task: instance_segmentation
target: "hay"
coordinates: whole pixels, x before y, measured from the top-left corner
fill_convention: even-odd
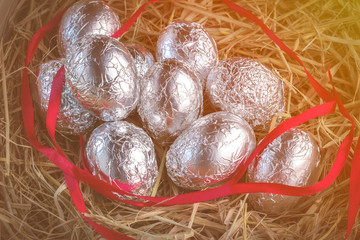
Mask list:
[[[100,239],[99,235],[85,222],[72,203],[60,170],[42,155],[31,147],[25,136],[20,109],[20,95],[21,73],[28,43],[36,30],[50,20],[59,10],[70,4],[72,0],[62,1],[19,0],[8,23],[0,23],[8,28],[9,32],[0,42],[0,71],[2,92],[0,91],[0,239]],[[342,239],[346,231],[348,190],[352,149],[349,161],[336,182],[323,192],[307,197],[293,210],[270,216],[252,210],[246,195],[234,196],[191,205],[140,209],[106,199],[96,193],[81,182],[81,186],[91,219],[138,239]],[[324,63],[330,64],[336,87],[345,105],[355,119],[356,129],[355,140],[358,139],[360,127],[360,16],[360,3],[356,1],[337,0],[288,1],[267,1],[243,0],[236,3],[251,11],[268,25],[287,45],[298,53],[313,76],[329,89],[331,88]],[[174,19],[179,18],[198,22],[204,25],[217,42],[221,59],[234,56],[243,56],[255,58],[278,72],[286,86],[288,104],[283,118],[287,119],[321,102],[309,84],[303,71],[294,61],[284,55],[258,27],[229,10],[226,6],[218,1],[190,1],[162,1],[148,7],[134,26],[122,37],[121,41],[141,43],[154,52],[159,31]],[[316,138],[322,150],[322,178],[328,172],[340,143],[349,129],[350,124],[337,113],[310,121],[302,126]],[[44,39],[30,67],[30,77],[34,80],[34,73],[41,62],[57,57],[55,30]],[[115,8],[123,23],[146,0],[130,1],[110,0],[109,4]],[[70,159],[79,165],[79,145],[76,137],[58,135],[58,140]],[[184,191],[172,184],[163,172],[154,191],[157,196],[178,194]],[[44,124],[37,116],[36,129],[43,143],[52,146]],[[360,222],[357,218],[350,239],[358,239],[360,232]],[[160,160],[166,150],[157,146]],[[133,122],[139,121],[134,117]]]

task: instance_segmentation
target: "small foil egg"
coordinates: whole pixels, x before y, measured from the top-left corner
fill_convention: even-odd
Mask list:
[[[158,142],[163,145],[171,143],[179,134],[201,115],[202,111],[202,99],[203,101],[202,88],[199,79],[190,69],[181,62],[174,59],[166,59],[162,61],[155,63],[149,70],[140,83],[141,89],[141,95],[138,108],[138,112],[143,122],[145,127],[153,138]]]
[[[307,133],[299,129],[291,129],[281,135],[268,145],[264,150],[249,166],[247,174],[249,182],[275,183],[301,187],[308,186],[316,183],[319,175],[320,152],[316,141]],[[270,214],[279,214],[294,207],[300,197],[289,196],[267,193],[254,193],[249,196],[249,201],[256,210]]]
[[[93,175],[97,176],[102,179],[116,185],[122,189],[135,194],[144,196],[149,195],[158,175],[158,169],[154,147],[152,140],[142,129],[130,123],[123,121],[116,121],[114,122],[106,122],[96,128],[92,133],[89,139],[86,147],[86,151],[89,169]]]
[[[116,32],[120,27],[120,23],[119,18],[115,12],[103,1],[97,0],[81,0],[72,5],[65,13],[61,21],[58,34],[58,45],[59,51],[62,56],[66,56],[70,51],[74,44],[76,42],[84,36],[97,34],[110,36]]]
[[[128,51],[122,43],[110,37],[102,35],[94,35],[90,36],[85,36],[77,45],[72,52],[68,54],[65,67],[69,74],[68,82],[72,92],[75,97],[83,107],[87,108],[103,121],[109,121],[120,120],[128,116],[132,110],[136,107],[139,97],[139,90],[137,74],[134,64]]]
[[[72,95],[70,91],[69,87],[66,80],[62,92],[62,96],[61,103],[57,118],[56,129],[63,133],[74,134],[85,133],[88,129],[92,127],[96,120],[96,118],[87,110],[81,107],[77,101]],[[36,82],[38,97],[40,108],[43,112],[45,116],[47,111],[50,97],[53,80],[56,74],[63,64],[63,60],[53,60],[47,62],[40,65],[38,78],[37,78]],[[69,77],[67,73],[65,73],[65,78]]]
[[[206,85],[206,92],[212,104],[216,109],[220,109],[224,111],[228,111],[238,115],[247,121],[253,127],[255,131],[267,131],[271,122],[273,117],[280,112],[284,111],[285,101],[283,86],[282,82],[268,69],[260,63],[249,58],[231,58],[220,62],[214,67],[209,74]]]
[[[252,129],[247,122],[238,116],[231,113],[220,111],[205,116],[197,120],[174,141],[166,155],[166,166],[168,174],[174,183],[181,187],[189,189],[198,190],[215,186],[219,184],[231,176],[240,165],[245,161],[255,148],[256,142],[255,135]]]
[[[199,77],[203,86],[204,86],[206,78],[212,68],[218,61],[218,52],[215,40],[213,38],[199,23],[178,20],[173,22],[169,25],[161,32],[157,42],[156,53],[156,57],[158,61],[169,58],[174,58],[184,62],[190,66],[190,67]]]
[[[128,50],[130,52],[131,56],[136,68],[139,79],[142,79],[149,68],[153,65],[155,61],[153,56],[151,52],[143,46],[139,44],[131,43],[126,43],[125,46]]]

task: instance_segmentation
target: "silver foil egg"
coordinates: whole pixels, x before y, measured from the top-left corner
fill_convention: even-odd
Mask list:
[[[58,36],[58,46],[60,54],[65,56],[69,53],[75,42],[76,42],[86,35],[92,35],[97,34],[110,36],[116,32],[120,27],[120,23],[119,18],[115,12],[103,1],[97,0],[81,0],[72,5],[65,13],[60,24]]]
[[[264,150],[250,165],[247,173],[249,182],[254,182],[275,183],[301,187],[308,186],[316,183],[319,175],[320,151],[316,142],[307,132],[297,129],[291,129],[281,135],[268,145]],[[254,208],[259,211],[271,214],[279,214],[294,207],[300,197],[287,196],[268,193],[258,193],[249,195],[249,201]]]
[[[189,65],[192,70],[198,75],[201,80],[203,86],[204,86],[206,78],[211,69],[218,61],[218,52],[215,40],[213,38],[199,23],[177,20],[166,27],[161,33],[157,42],[156,53],[156,57],[158,61],[169,58],[174,58],[184,62]]]
[[[140,128],[130,123],[123,121],[116,121],[114,122],[106,122],[96,128],[92,133],[87,143],[86,150],[89,168],[92,173],[100,178],[112,183],[129,192],[139,195],[150,195],[153,186],[158,175],[158,169],[156,159],[156,155],[153,143],[150,137]]]
[[[153,56],[151,52],[143,46],[139,44],[131,43],[126,43],[125,46],[128,50],[130,53],[135,65],[139,79],[142,79],[149,68],[153,65],[155,61]]]
[[[220,111],[205,116],[197,120],[174,141],[166,155],[166,166],[168,174],[174,183],[180,187],[197,190],[215,186],[219,184],[231,176],[240,165],[245,161],[255,148],[256,142],[255,135],[252,129],[247,122],[238,116],[231,113]]]
[[[253,127],[255,131],[267,131],[273,117],[280,112],[284,111],[285,102],[283,86],[282,82],[268,69],[260,63],[249,58],[231,58],[221,62],[214,67],[209,74],[206,85],[206,92],[213,106],[218,109],[231,112],[238,115],[247,121]]]
[[[69,87],[66,81],[63,87],[61,103],[57,118],[56,129],[63,133],[74,134],[85,133],[88,129],[92,127],[96,120],[96,118],[87,110],[81,107],[77,101],[72,95],[70,91]],[[40,107],[43,112],[45,116],[48,109],[48,105],[50,97],[53,80],[56,74],[63,64],[63,60],[53,60],[48,62],[41,64],[38,77],[36,81],[38,96]],[[65,73],[65,78],[67,78],[69,74]]]
[[[128,116],[138,103],[139,93],[137,74],[129,52],[122,43],[110,37],[101,35],[85,36],[67,57],[65,66],[69,74],[69,84],[73,94],[82,106],[90,110],[103,121],[109,121],[120,120]]]
[[[197,76],[187,67],[183,63],[173,59],[166,59],[162,61],[155,63],[149,70],[140,83],[141,89],[141,93],[140,102],[138,108],[138,112],[146,128],[155,140],[161,144],[169,144],[186,128],[202,114],[202,102],[203,98],[201,85]]]

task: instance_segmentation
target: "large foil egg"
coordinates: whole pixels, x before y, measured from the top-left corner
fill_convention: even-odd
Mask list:
[[[199,23],[177,20],[166,27],[161,33],[157,42],[156,53],[156,57],[158,61],[169,58],[174,58],[184,62],[189,65],[192,70],[198,75],[203,85],[204,85],[207,76],[211,69],[218,61],[218,52],[215,40],[213,38]]]
[[[72,95],[67,83],[66,81],[63,87],[62,94],[61,103],[57,118],[56,129],[63,133],[74,134],[85,133],[88,129],[92,127],[96,120],[96,118],[87,110],[81,107],[77,101]],[[38,78],[35,83],[36,83],[40,107],[44,114],[45,115],[47,111],[50,97],[53,80],[56,74],[63,64],[63,60],[54,60],[46,62],[40,65]],[[69,78],[67,72],[65,74],[65,78]]]
[[[158,174],[158,169],[156,159],[156,155],[153,143],[150,137],[140,128],[130,123],[123,121],[116,121],[114,122],[106,122],[96,128],[92,133],[87,143],[86,150],[89,168],[92,173],[96,176],[118,186],[122,189],[138,195],[150,195],[154,183]]]
[[[249,182],[276,183],[299,187],[309,186],[316,183],[319,175],[320,152],[316,141],[306,132],[299,129],[291,129],[281,135],[268,145],[264,150],[250,165],[247,173]],[[254,193],[249,196],[249,202],[256,210],[271,214],[279,214],[294,207],[300,197],[287,196],[268,193]]]
[[[249,58],[230,58],[219,63],[212,69],[207,79],[206,88],[206,92],[213,106],[218,109],[231,112],[238,115],[244,119],[257,131],[267,131],[274,116],[280,112],[284,111],[285,103],[284,93],[282,81],[262,64]]]
[[[139,79],[141,80],[150,67],[154,64],[155,61],[153,56],[151,52],[143,46],[139,44],[131,43],[126,43],[125,46],[127,48],[130,53],[135,65]]]
[[[245,161],[255,148],[256,142],[254,132],[247,122],[238,116],[227,112],[220,111],[205,116],[197,120],[174,141],[166,155],[166,166],[168,174],[174,183],[179,186],[184,188],[198,190],[214,186],[222,182],[231,176],[240,165]]]
[[[139,91],[137,73],[129,52],[122,43],[110,37],[102,35],[93,35],[84,37],[67,57],[67,61],[65,66],[69,74],[68,81],[73,94],[82,106],[90,110],[99,118],[104,121],[109,121],[120,120],[128,116],[138,103]]]
[[[165,59],[164,61],[158,62],[153,65],[146,74],[140,83],[141,89],[141,93],[140,102],[138,108],[138,112],[144,124],[144,126],[150,133],[155,140],[161,144],[169,144],[185,129],[194,121],[199,117],[202,112],[202,102],[203,98],[201,85],[197,76],[187,67],[183,63],[173,59]]]
[[[116,32],[120,27],[120,22],[117,15],[104,1],[98,0],[81,0],[72,5],[65,13],[60,24],[58,36],[58,45],[60,53],[65,56],[69,53],[75,42],[87,35],[92,35],[97,34],[110,36]]]

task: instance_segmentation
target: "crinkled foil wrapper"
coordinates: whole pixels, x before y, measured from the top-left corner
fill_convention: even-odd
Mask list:
[[[151,52],[143,46],[139,44],[131,43],[126,43],[125,46],[127,48],[131,55],[135,65],[140,82],[141,80],[149,69],[155,62],[154,58]]]
[[[136,107],[139,97],[139,90],[137,74],[134,64],[128,51],[122,43],[110,37],[101,35],[85,36],[67,57],[66,63],[65,67],[69,74],[69,83],[72,93],[82,106],[94,113],[94,115],[104,121],[109,121],[120,120],[128,116],[132,110]]]
[[[198,190],[218,185],[234,173],[237,168],[247,159],[254,149],[256,145],[256,141],[254,132],[247,122],[236,115],[223,111],[209,114],[197,120],[174,141],[166,155],[166,166],[168,174],[174,183],[181,187],[189,189]]]
[[[199,78],[187,67],[183,63],[173,59],[165,59],[164,61],[158,62],[153,65],[146,74],[140,83],[141,87],[141,96],[138,108],[138,112],[141,117],[145,127],[153,138],[161,144],[165,145],[170,143],[185,129],[202,114],[202,102],[203,100],[202,89]]]
[[[72,95],[68,85],[66,81],[63,87],[61,103],[57,118],[56,129],[62,133],[73,134],[85,133],[89,129],[92,127],[96,120],[96,118],[87,110],[81,107],[77,101]],[[63,60],[53,60],[42,64],[39,69],[39,74],[36,83],[38,94],[39,99],[40,107],[44,114],[43,114],[46,118],[46,114],[50,97],[53,80],[57,72],[63,64]],[[69,74],[65,73],[65,78],[67,78]]]
[[[184,62],[189,65],[192,70],[198,75],[201,80],[203,87],[207,77],[212,67],[218,63],[218,52],[216,43],[212,36],[198,23],[179,20],[177,20],[166,27],[161,33],[157,41],[156,56],[157,60],[160,61],[164,59],[173,58]]]
[[[213,106],[218,109],[231,112],[238,115],[247,121],[253,127],[255,131],[267,131],[274,116],[279,113],[284,111],[285,103],[284,91],[282,82],[268,69],[260,63],[248,58],[231,58],[221,62],[213,68],[208,77],[206,87],[206,92]]]
[[[248,182],[254,182],[275,183],[301,187],[308,186],[316,183],[319,176],[320,151],[316,141],[307,133],[298,129],[292,129],[281,135],[272,142],[268,146],[251,164],[248,169]],[[268,193],[258,193],[249,195],[249,201],[253,207],[259,211],[271,214],[279,214],[287,210],[291,210],[299,199],[299,197],[286,196]]]
[[[58,45],[59,51],[62,56],[66,56],[70,51],[74,44],[76,42],[86,35],[92,35],[97,34],[110,36],[116,32],[120,27],[120,20],[116,13],[106,4],[102,1],[98,0],[83,0],[75,3],[67,10],[62,19],[60,25],[58,35]]]
[[[156,159],[156,155],[153,143],[150,137],[140,128],[130,123],[123,121],[116,121],[114,122],[106,122],[96,128],[91,135],[86,146],[86,150],[90,171],[96,176],[114,184],[120,183],[119,187],[138,195],[149,196],[158,175],[158,168]]]

